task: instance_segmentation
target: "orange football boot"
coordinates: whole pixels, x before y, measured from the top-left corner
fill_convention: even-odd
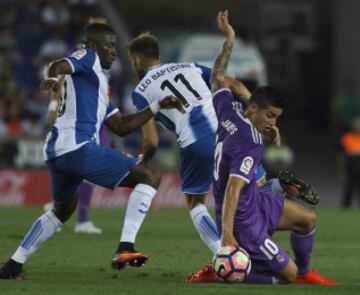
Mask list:
[[[213,282],[217,282],[218,280],[218,278],[214,271],[213,272],[212,264],[206,264],[202,269],[198,271],[193,273],[186,277],[185,282],[188,283],[196,283]]]
[[[311,269],[307,274],[303,275],[298,275],[295,280],[295,284],[305,284],[324,285],[334,285],[338,284],[333,280],[321,275],[318,270],[314,269]]]
[[[121,269],[127,265],[129,265],[135,267],[139,267],[145,264],[145,263],[148,259],[148,255],[138,252],[122,251],[123,252],[116,253],[113,258],[111,264],[112,268],[117,269]]]

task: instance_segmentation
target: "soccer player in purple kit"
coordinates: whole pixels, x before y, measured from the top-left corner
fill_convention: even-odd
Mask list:
[[[283,102],[280,94],[274,87],[268,86],[258,88],[251,96],[250,101],[244,110],[241,105],[233,96],[224,78],[231,52],[235,35],[233,29],[228,21],[228,11],[219,12],[217,20],[219,29],[225,36],[223,47],[215,61],[212,76],[212,82],[213,102],[219,123],[217,133],[217,143],[215,155],[215,164],[213,192],[215,200],[217,225],[220,233],[222,245],[239,245],[247,250],[252,261],[252,270],[244,282],[256,284],[288,283],[330,285],[335,285],[336,282],[319,274],[317,270],[310,270],[310,260],[313,247],[316,222],[316,216],[314,212],[292,201],[285,199],[283,195],[271,192],[259,192],[254,176],[263,154],[263,136],[278,141],[280,139],[276,124],[278,118],[283,112]],[[271,237],[275,230],[287,230],[291,231],[290,243],[295,257],[295,262]],[[217,278],[210,265],[186,278],[188,283],[201,282],[216,282]]]

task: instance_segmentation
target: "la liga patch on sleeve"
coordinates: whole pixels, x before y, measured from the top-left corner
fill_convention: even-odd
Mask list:
[[[80,49],[71,54],[71,57],[73,57],[77,59],[78,60],[79,60],[85,56],[86,54],[86,50],[84,49]]]
[[[244,158],[240,167],[240,171],[247,175],[248,175],[250,171],[253,166],[254,162],[253,158],[250,156],[248,156]]]

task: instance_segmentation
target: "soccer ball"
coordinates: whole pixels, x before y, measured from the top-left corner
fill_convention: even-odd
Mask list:
[[[212,264],[213,264],[213,269],[219,278],[223,279],[226,282],[240,282],[244,281],[246,277],[249,273],[251,269],[251,261],[248,253],[243,248],[230,245],[221,248],[214,256]]]

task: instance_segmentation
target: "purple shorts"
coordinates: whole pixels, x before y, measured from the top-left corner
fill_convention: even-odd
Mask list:
[[[284,208],[284,197],[280,194],[269,192],[259,192],[259,203],[258,210],[253,213],[255,222],[250,224],[248,223],[245,224],[235,218],[234,235],[240,246],[244,247],[248,252],[252,261],[252,269],[259,272],[279,273],[281,271],[287,266],[289,259],[288,255],[271,237],[278,225]]]

